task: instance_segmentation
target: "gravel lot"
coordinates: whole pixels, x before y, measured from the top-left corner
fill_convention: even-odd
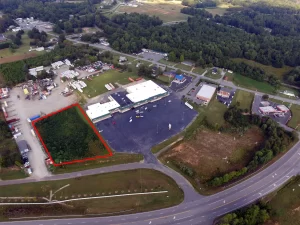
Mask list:
[[[32,135],[30,130],[31,128],[31,124],[27,122],[27,118],[31,117],[42,112],[47,114],[51,112],[59,109],[76,102],[76,95],[74,94],[68,97],[64,97],[59,93],[65,88],[66,84],[62,84],[57,80],[54,81],[60,85],[57,88],[53,89],[52,94],[45,100],[36,100],[39,98],[35,98],[35,100],[25,100],[25,96],[21,87],[16,87],[11,90],[10,97],[8,100],[9,107],[8,109],[9,119],[14,118],[20,118],[20,120],[17,124],[17,126],[23,134],[17,138],[17,141],[23,139],[27,141],[30,146],[32,150],[29,154],[29,159],[33,172],[32,176],[37,179],[42,178],[46,176],[50,176],[50,173],[48,171],[44,162],[46,156],[41,147],[37,138]],[[17,97],[18,94],[21,97],[20,100]]]

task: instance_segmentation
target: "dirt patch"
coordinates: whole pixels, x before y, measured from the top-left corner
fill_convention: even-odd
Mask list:
[[[34,57],[38,55],[35,53],[28,53],[26,54],[13,56],[2,58],[0,60],[0,64],[2,64],[12,62],[21,60]]]
[[[198,132],[194,139],[184,142],[176,147],[162,154],[161,158],[165,161],[173,161],[182,163],[194,169],[201,181],[205,181],[215,176],[234,170],[240,169],[246,165],[250,160],[255,152],[263,141],[264,137],[262,132],[257,126],[250,129],[242,136],[235,135],[231,134],[219,133],[205,129]]]

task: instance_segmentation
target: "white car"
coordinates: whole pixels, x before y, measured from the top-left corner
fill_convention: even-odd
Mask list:
[[[32,170],[33,169],[29,168],[28,167],[27,172],[30,176],[32,174]]]

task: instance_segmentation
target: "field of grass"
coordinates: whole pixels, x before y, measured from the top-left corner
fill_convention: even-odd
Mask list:
[[[239,104],[238,108],[244,109],[248,109],[250,113],[252,107],[252,103],[254,98],[254,94],[246,91],[241,90],[237,90],[235,95],[233,99],[232,105],[237,105],[237,102],[239,102]]]
[[[0,173],[0,180],[7,180],[20,179],[28,177],[28,176],[25,172],[20,169],[14,170],[8,170],[2,169]]]
[[[210,77],[208,78],[216,79],[216,80],[221,78],[222,77],[220,73],[220,72],[215,73],[217,74],[212,74],[211,70],[210,72],[209,70],[205,75],[205,77]]]
[[[299,132],[300,130],[300,106],[295,104],[293,105],[292,105],[290,109],[292,113],[292,117],[290,121],[289,121],[287,125],[293,128],[298,130]]]
[[[206,118],[207,122],[213,126],[222,126],[225,122],[223,114],[228,110],[227,106],[221,103],[217,100],[215,96],[214,96],[211,101],[207,107],[207,109],[204,105],[204,107],[200,107],[200,113],[202,112]]]
[[[229,76],[228,75],[229,81],[231,76],[232,78],[232,80],[235,85],[249,89],[270,94],[274,94],[275,90],[275,88],[269,84],[265,82],[260,82],[239,74],[234,74]]]
[[[91,169],[110,166],[121,164],[124,164],[136,162],[143,160],[143,155],[139,154],[134,154],[118,153],[114,153],[111,157],[103,159],[99,159],[91,161],[87,161],[83,163],[79,163],[61,166],[59,167],[53,167],[52,173],[55,174],[69,173],[74,172]]]
[[[96,214],[100,215],[105,213],[118,214],[134,213],[169,207],[178,204],[183,201],[183,193],[174,180],[164,174],[154,170],[146,169],[131,170],[101,174],[70,179],[62,180],[13,185],[0,187],[1,197],[35,197],[36,199],[28,201],[44,201],[43,197],[49,198],[51,189],[54,192],[63,187],[65,187],[53,195],[53,200],[62,200],[86,197],[92,197],[112,195],[132,194],[144,192],[167,191],[166,193],[136,196],[118,197],[114,197],[106,199],[98,199],[79,201],[71,201],[61,204],[46,206],[3,206],[0,210],[0,219],[5,220],[16,217],[42,216],[77,215],[91,216]]]
[[[138,5],[138,7],[122,6],[119,7],[115,13],[121,13],[125,12],[130,13],[136,12],[142,14],[146,14],[152,16],[158,16],[164,22],[169,22],[176,21],[187,20],[188,16],[188,15],[183,14],[179,11],[184,7],[180,4],[168,4],[167,2],[163,3],[153,3],[153,4],[149,2],[150,3],[143,3],[142,5]]]
[[[170,84],[171,83],[173,79],[166,76],[160,75],[162,76],[158,76],[156,79],[161,81],[165,83],[166,84]]]
[[[182,70],[191,71],[191,69],[194,67],[189,66],[179,63],[175,65],[175,67]]]
[[[271,194],[270,197],[272,198],[270,202],[268,204],[271,208],[272,213],[272,217],[271,218],[272,222],[266,224],[270,224],[291,225],[298,225],[300,220],[300,212],[299,214],[300,206],[300,189],[299,185],[300,181],[300,176],[297,177],[293,178],[289,183],[277,192]]]
[[[278,79],[283,80],[283,75],[290,72],[293,68],[288,66],[285,66],[281,68],[277,68],[270,66],[264,65],[260,63],[254,61],[241,58],[234,58],[236,59],[232,59],[236,62],[243,62],[251,66],[260,68],[266,72],[267,74],[271,74],[275,75]]]
[[[82,159],[99,156],[110,156],[111,154],[105,147],[101,141],[98,136],[97,130],[92,129],[92,122],[89,123],[83,115],[81,111],[78,106],[72,107],[67,109],[43,119],[36,122],[35,126],[39,133],[41,138],[45,145],[51,157],[56,164],[69,161]]]
[[[192,72],[202,75],[207,69],[203,69],[202,67],[197,67],[195,68],[194,68]]]
[[[212,14],[213,16],[218,15],[222,16],[226,13],[227,9],[225,8],[221,8],[217,7],[215,8],[206,8],[205,10]]]
[[[84,80],[87,85],[87,87],[83,89],[83,93],[89,98],[91,98],[104,93],[108,91],[105,87],[104,85],[110,83],[114,85],[116,84],[114,83],[118,83],[122,85],[132,82],[127,79],[130,77],[133,79],[139,78],[138,77],[135,72],[130,72],[124,71],[126,72],[120,72],[116,70],[109,70],[105,72],[98,75],[100,76],[94,76],[92,81],[88,80]]]
[[[12,57],[12,59],[16,58],[17,61],[18,59],[17,55],[18,56],[21,58],[19,59],[33,57],[40,54],[44,54],[44,51],[40,52],[35,52],[37,51],[31,52],[29,52],[30,44],[29,44],[31,40],[25,32],[22,36],[22,45],[17,49],[13,52],[8,48],[0,50],[0,59],[2,59],[8,58]],[[5,62],[7,61],[3,61],[3,63]],[[8,33],[4,34],[7,35]],[[14,60],[9,60],[12,61]],[[1,63],[1,60],[0,61]]]
[[[168,66],[174,66],[176,63],[163,59],[162,59],[157,62],[164,64]]]

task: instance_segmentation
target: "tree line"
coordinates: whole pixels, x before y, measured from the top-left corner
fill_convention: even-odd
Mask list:
[[[5,168],[9,167],[14,166],[16,162],[22,162],[21,159],[20,153],[14,140],[12,140],[12,135],[8,126],[4,120],[2,119],[3,115],[0,115],[0,140],[1,144],[0,149],[0,167],[4,167]]]
[[[237,179],[247,173],[255,171],[258,167],[272,160],[276,156],[281,153],[287,150],[288,146],[294,141],[297,140],[297,136],[294,132],[290,132],[286,131],[270,118],[261,118],[257,115],[244,115],[242,109],[239,109],[235,106],[228,109],[224,115],[224,119],[237,131],[242,132],[246,130],[252,126],[259,126],[265,134],[265,141],[261,148],[255,154],[251,161],[247,165],[247,166],[239,170],[230,172],[223,175],[219,177],[215,177],[207,183],[210,186],[215,187],[220,186],[227,183]]]
[[[270,217],[271,210],[269,206],[266,204],[260,203],[244,208],[240,209],[231,213],[229,213],[222,217],[216,224],[219,225],[257,225],[264,224]]]

